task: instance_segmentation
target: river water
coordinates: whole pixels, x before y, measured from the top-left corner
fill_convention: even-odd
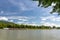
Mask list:
[[[1,30],[0,28],[0,40],[60,40],[60,30],[52,29],[54,30]]]

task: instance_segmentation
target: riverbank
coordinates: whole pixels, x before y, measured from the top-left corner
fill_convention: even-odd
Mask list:
[[[2,30],[54,30],[54,29],[38,29],[38,28],[3,28]],[[56,29],[55,30],[56,30]]]

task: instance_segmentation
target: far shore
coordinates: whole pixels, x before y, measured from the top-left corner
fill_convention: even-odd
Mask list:
[[[52,29],[44,29],[32,28],[3,28],[3,30],[54,30]]]

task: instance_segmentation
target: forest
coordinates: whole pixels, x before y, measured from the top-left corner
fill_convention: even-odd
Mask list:
[[[18,24],[11,22],[4,21],[0,21],[0,29],[8,28],[12,29],[10,28],[17,29],[15,28],[20,29],[60,29],[60,27],[52,26],[54,27],[49,26],[45,26],[43,25],[39,26],[27,25],[22,24]]]

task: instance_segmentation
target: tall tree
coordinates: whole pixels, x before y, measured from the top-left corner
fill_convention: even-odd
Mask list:
[[[39,2],[38,6],[40,6],[46,8],[52,5],[52,3],[56,4],[53,6],[53,10],[50,12],[52,13],[56,12],[57,13],[60,15],[60,0],[32,0],[34,1],[38,1]]]

